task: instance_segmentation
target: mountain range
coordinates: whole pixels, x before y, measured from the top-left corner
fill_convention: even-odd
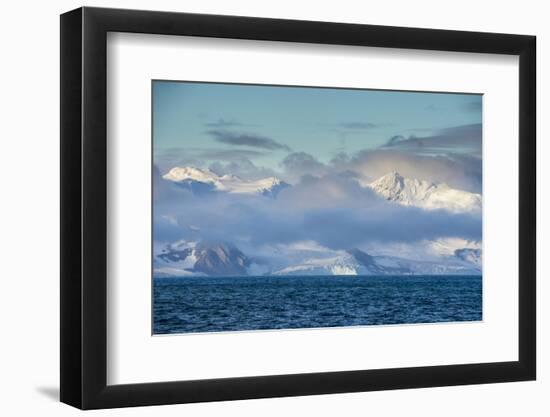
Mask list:
[[[395,170],[371,182],[359,181],[362,186],[370,189],[385,200],[408,206],[413,206],[431,210],[442,209],[452,212],[481,212],[482,198],[480,194],[454,189],[443,183],[435,183],[424,180],[405,178]],[[246,180],[234,175],[219,175],[209,169],[203,169],[192,167],[174,167],[161,178],[175,184],[179,187],[189,190],[198,195],[213,192],[224,192],[236,194],[258,194],[275,198],[279,192],[292,185],[276,177],[269,177],[256,180]]]
[[[270,177],[257,180],[246,180],[234,175],[219,175],[208,169],[201,169],[193,167],[174,167],[161,178],[176,184],[180,187],[187,189],[197,194],[205,193],[214,191],[238,194],[258,194],[275,197],[279,191],[289,186],[289,184],[275,177]]]
[[[346,250],[335,250],[316,246],[314,250],[288,245],[284,253],[267,252],[260,256],[257,250],[253,250],[254,255],[247,254],[233,243],[204,241],[198,237],[193,241],[162,242],[156,245],[153,262],[154,275],[158,277],[195,275],[212,276],[276,275],[415,275],[448,274],[481,275],[482,253],[480,243],[469,243],[459,239],[431,242],[433,257],[407,255],[398,250],[385,254],[372,255],[363,250],[353,247]],[[371,190],[381,198],[395,204],[418,207],[424,210],[445,210],[452,213],[481,213],[482,195],[452,188],[445,184],[416,179],[405,178],[395,170],[373,181],[361,181],[360,185]],[[222,193],[256,195],[274,198],[284,189],[293,186],[276,177],[269,177],[256,180],[247,180],[235,175],[219,175],[211,170],[192,167],[174,167],[161,178],[176,187],[185,189],[198,196],[210,193]]]
[[[271,265],[264,259],[249,257],[232,244],[224,242],[196,242],[180,241],[164,246],[154,257],[154,273],[156,277],[179,276],[232,276],[255,275],[274,275],[283,276],[298,275],[302,276],[315,275],[475,275],[481,274],[481,249],[459,249],[453,255],[443,258],[439,261],[420,261],[391,256],[373,256],[355,247],[345,251],[325,249],[317,249],[313,255],[310,251],[296,251],[283,261],[287,265],[281,265],[281,258]]]

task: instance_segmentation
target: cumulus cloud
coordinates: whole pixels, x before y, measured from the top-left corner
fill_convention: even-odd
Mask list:
[[[279,176],[280,174],[269,168],[261,167],[256,166],[253,162],[246,158],[241,158],[236,160],[227,162],[216,161],[210,164],[208,168],[215,172],[219,175],[223,175],[227,174],[236,175],[242,178],[250,180],[256,180],[268,177]]]
[[[266,151],[253,150],[247,149],[233,149],[211,148],[212,149],[203,148],[183,147],[179,148],[155,149],[154,154],[155,163],[160,171],[164,173],[176,166],[186,166],[203,167],[207,164],[215,161],[222,162],[236,162],[248,159],[265,156]]]
[[[355,172],[366,181],[373,180],[392,171],[398,171],[402,176],[430,181],[436,183],[446,183],[451,187],[473,192],[481,192],[482,180],[482,166],[481,159],[474,156],[458,154],[438,155],[428,155],[416,154],[400,151],[383,149],[385,150],[361,151],[347,158],[341,158],[335,162],[335,168],[342,170],[349,170]]]
[[[318,176],[328,173],[328,167],[306,152],[295,152],[286,156],[282,161],[280,165],[284,169],[286,176],[293,178],[298,178],[304,175]]]
[[[280,143],[270,138],[254,134],[242,133],[236,133],[225,130],[208,130],[207,133],[213,137],[218,142],[229,145],[254,147],[269,150],[278,150],[291,151],[290,147]]]
[[[482,170],[481,153],[482,138],[481,123],[443,129],[430,136],[406,136],[397,135],[389,139],[380,149],[359,151],[351,154],[341,152],[334,156],[331,161],[323,162],[306,152],[292,152],[285,156],[279,165],[279,169],[251,168],[252,161],[268,155],[274,150],[290,151],[289,147],[266,137],[249,134],[234,133],[223,130],[210,130],[209,132],[218,142],[233,145],[238,148],[184,148],[155,150],[155,161],[163,173],[175,166],[183,166],[188,165],[200,167],[213,166],[218,172],[231,173],[251,179],[257,179],[263,176],[278,176],[288,182],[295,183],[304,175],[320,176],[336,173],[347,172],[349,176],[360,178],[364,181],[373,180],[389,172],[396,170],[406,177],[416,178],[436,182],[444,182],[452,187],[474,192],[481,192],[482,180]],[[245,146],[257,149],[240,149]]]
[[[472,192],[480,193],[482,188],[482,163],[480,158],[466,154],[458,154],[428,155],[411,153],[400,150],[383,148],[375,150],[365,150],[350,154],[341,152],[334,156],[330,162],[324,163],[307,153],[303,152],[291,153],[284,158],[280,165],[283,171],[281,174],[288,182],[295,183],[303,176],[310,176],[319,177],[333,174],[359,180],[364,183],[372,181],[392,171],[398,171],[402,176],[438,183],[445,183],[454,188]]]

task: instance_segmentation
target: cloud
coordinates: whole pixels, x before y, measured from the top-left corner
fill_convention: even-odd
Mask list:
[[[416,154],[400,150],[398,146],[388,148],[373,150],[365,150],[350,154],[341,152],[334,156],[329,163],[323,163],[310,154],[303,152],[297,152],[287,155],[280,164],[282,170],[281,174],[289,183],[296,183],[304,176],[322,177],[328,175],[337,175],[355,179],[364,183],[372,181],[392,171],[398,171],[402,176],[438,183],[446,183],[451,187],[481,194],[482,182],[482,162],[480,157],[464,154],[450,154],[434,155]],[[396,137],[395,141],[402,140]]]
[[[285,170],[285,175],[295,179],[297,179],[304,175],[310,175],[317,176],[326,174],[328,171],[328,167],[326,166],[311,155],[305,152],[295,152],[286,156],[279,165]]]
[[[244,158],[259,157],[265,155],[265,152],[261,152],[253,150],[239,150],[217,149],[213,149],[209,150],[205,150],[197,154],[198,158],[208,159],[213,160],[211,159],[223,160],[227,161],[240,160]]]
[[[452,215],[443,211],[428,213],[417,208],[392,206],[388,205],[384,209],[360,211],[356,210],[321,210],[309,213],[304,218],[304,227],[312,231],[310,237],[322,245],[335,249],[341,249],[363,245],[371,241],[383,243],[404,242],[408,243],[450,237],[461,237],[467,239],[481,239],[481,218],[468,215]]]
[[[253,162],[256,158],[268,155],[270,151],[262,149],[192,148],[178,148],[162,150],[155,150],[155,161],[161,171],[165,172],[175,166],[213,167],[216,172],[234,174],[250,179],[258,179],[269,176],[276,176],[294,185],[304,176],[320,177],[333,174],[345,175],[366,182],[374,180],[394,170],[399,172],[404,176],[438,183],[443,182],[454,188],[480,193],[482,186],[482,167],[481,152],[465,152],[464,149],[471,149],[466,146],[457,150],[460,143],[473,143],[481,147],[481,128],[479,124],[439,130],[436,135],[421,138],[394,136],[382,148],[374,150],[364,150],[350,154],[343,152],[337,154],[326,164],[307,152],[293,152],[285,156],[279,164],[280,170],[268,169],[256,166]],[[472,138],[469,142],[460,138]],[[436,146],[439,151],[435,152]]]
[[[248,180],[257,180],[269,177],[278,176],[280,175],[278,173],[268,168],[256,166],[253,162],[246,158],[243,158],[228,162],[224,162],[216,161],[209,165],[209,169],[215,172],[219,175],[223,175],[228,174],[235,175]]]
[[[200,239],[231,241],[241,248],[247,248],[247,253],[263,245],[274,245],[313,240],[323,246],[333,249],[347,249],[367,244],[403,242],[408,243],[430,239],[457,237],[469,240],[481,240],[481,217],[477,215],[448,213],[442,210],[426,211],[418,208],[402,206],[385,201],[367,188],[362,188],[355,180],[339,175],[329,175],[321,178],[305,177],[295,186],[282,190],[276,199],[269,199],[261,196],[220,193],[204,196],[196,196],[189,194],[175,194],[155,204],[155,239],[160,241],[179,239],[197,239],[197,230],[201,231]]]
[[[291,151],[290,147],[280,143],[270,138],[254,134],[240,133],[236,133],[223,130],[210,130],[206,132],[213,137],[218,142],[230,145],[241,146],[246,146],[269,150],[280,150]]]
[[[166,173],[167,171],[175,166],[199,166],[202,162],[199,154],[204,150],[199,150],[195,149],[174,147],[176,148],[160,148],[162,149],[155,148],[153,151],[154,164],[161,173]]]
[[[351,156],[334,161],[333,169],[340,171],[352,171],[365,181],[371,181],[392,171],[397,171],[402,175],[409,178],[415,178],[436,183],[445,183],[454,188],[480,193],[482,185],[482,160],[475,156],[458,154],[434,155],[415,154],[398,150],[394,147],[389,149],[361,151]]]
[[[267,152],[263,151],[244,149],[227,149],[215,148],[211,149],[203,148],[182,148],[154,149],[154,160],[158,168],[162,172],[166,172],[170,169],[176,166],[186,166],[205,167],[206,165],[215,161],[223,162],[240,161],[247,159],[255,158],[264,156]]]
[[[218,174],[234,174],[251,180],[275,175],[294,185],[281,190],[275,199],[254,195],[214,193],[199,196],[161,179],[162,165],[154,169],[154,236],[157,241],[172,241],[180,239],[229,240],[250,256],[254,256],[262,248],[308,241],[336,250],[383,245],[407,245],[439,239],[454,238],[481,241],[481,215],[452,213],[444,210],[426,210],[385,201],[368,188],[360,186],[396,169],[405,177],[445,183],[454,188],[481,193],[482,177],[481,144],[481,125],[469,125],[443,129],[423,138],[398,136],[391,138],[382,149],[337,154],[330,162],[322,162],[307,152],[291,152],[282,159],[279,172],[254,164],[254,158],[271,153],[272,150],[289,149],[269,138],[246,134],[236,134],[221,130],[208,131],[218,142],[236,146],[249,146],[254,149],[224,148],[220,149],[188,148],[165,150],[166,155],[187,162],[199,162],[194,166],[209,167]],[[478,152],[471,151],[478,146]]]
[[[392,148],[413,153],[422,154],[431,154],[454,153],[469,154],[481,156],[482,138],[482,124],[472,124],[440,129],[435,135],[422,137],[411,136],[407,138],[398,135],[393,137],[385,144],[384,148]]]
[[[391,137],[385,146],[386,147],[390,147],[394,146],[399,145],[399,143],[408,140],[402,135],[396,135],[392,137]]]

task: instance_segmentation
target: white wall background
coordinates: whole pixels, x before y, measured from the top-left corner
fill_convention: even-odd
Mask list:
[[[3,5],[0,42],[2,55],[0,96],[1,116],[0,188],[3,197],[0,212],[0,250],[2,265],[0,300],[0,320],[2,335],[0,346],[0,410],[3,415],[77,415],[77,410],[57,402],[58,390],[59,224],[58,220],[59,200],[59,14],[82,5],[77,1],[62,0],[55,2],[10,2]],[[394,415],[423,416],[514,415],[545,416],[550,413],[550,403],[547,398],[550,387],[550,362],[549,357],[550,329],[545,319],[550,316],[550,268],[543,257],[550,249],[550,226],[539,213],[550,210],[549,193],[542,189],[550,179],[550,168],[541,166],[550,154],[543,140],[549,129],[543,117],[550,84],[543,74],[549,72],[550,34],[544,2],[529,0],[517,2],[463,0],[459,2],[418,0],[414,1],[356,2],[345,0],[334,2],[287,0],[264,2],[249,0],[189,0],[185,2],[159,0],[89,1],[85,5],[115,7],[335,21],[388,25],[533,34],[538,36],[539,240],[539,261],[538,310],[539,352],[538,381],[534,382],[290,398],[98,411],[95,415],[167,416],[172,415],[214,416],[345,415]]]

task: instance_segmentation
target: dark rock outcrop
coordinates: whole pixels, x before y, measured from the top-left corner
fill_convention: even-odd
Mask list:
[[[232,245],[227,243],[199,243],[195,249],[195,255],[197,259],[193,269],[198,272],[202,272],[210,276],[235,276],[247,274],[246,268],[250,265],[250,260],[239,249]]]
[[[411,273],[410,268],[401,265],[397,266],[391,266],[381,265],[376,262],[376,258],[356,248],[354,248],[347,251],[347,253],[353,256],[357,262],[369,270],[371,273],[376,274],[384,275],[385,274],[407,274]]]

